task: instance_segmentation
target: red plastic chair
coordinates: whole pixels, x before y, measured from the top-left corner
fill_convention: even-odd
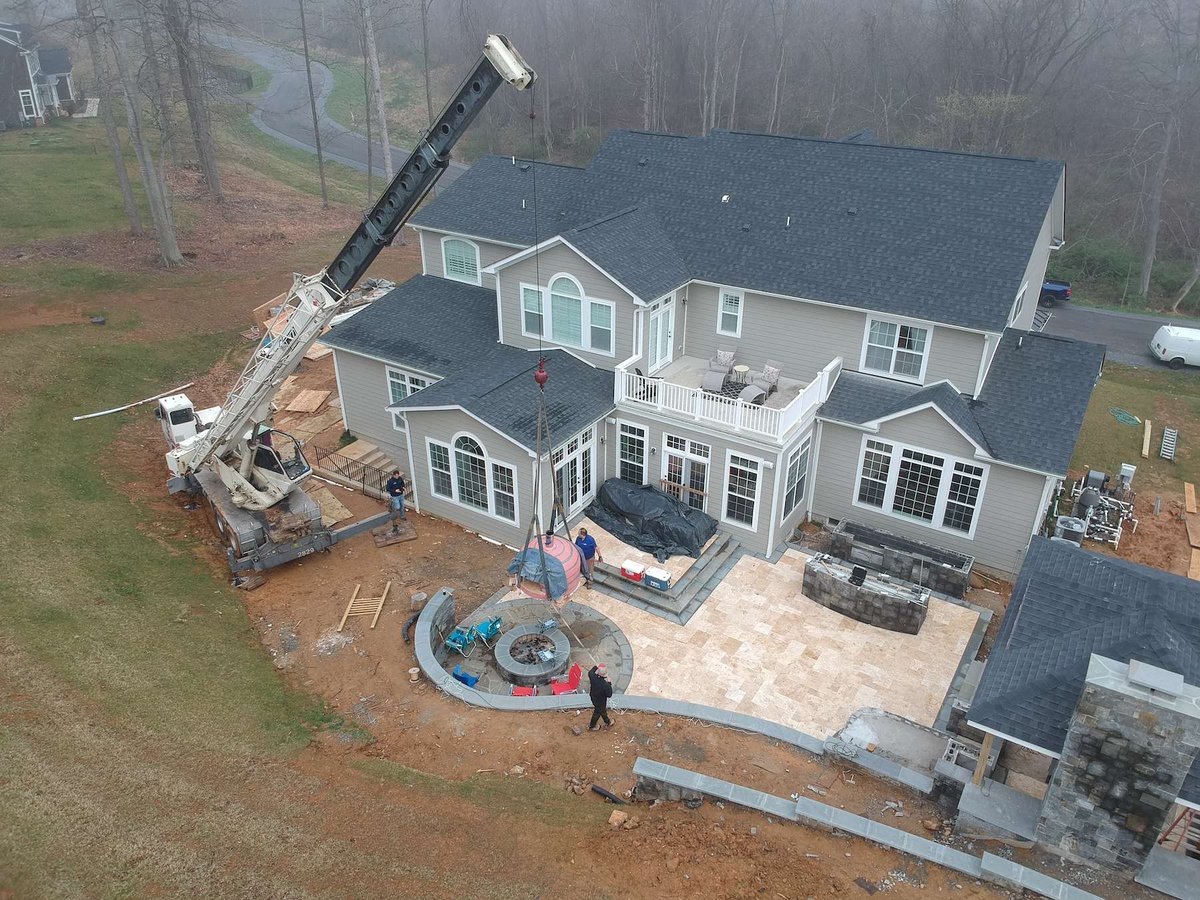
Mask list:
[[[537,696],[537,688],[534,686],[518,686],[514,685],[511,690],[511,696],[518,697],[530,697]]]
[[[582,669],[579,663],[575,663],[570,668],[567,679],[564,681],[552,680],[550,684],[554,696],[569,693],[577,692],[580,685],[582,674]]]

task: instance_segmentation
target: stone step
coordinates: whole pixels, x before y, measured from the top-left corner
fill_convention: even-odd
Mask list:
[[[621,577],[618,568],[602,563],[597,565],[595,580],[606,592],[639,608],[656,611],[687,620],[720,582],[742,552],[741,544],[727,534],[722,534],[668,592],[661,592]]]

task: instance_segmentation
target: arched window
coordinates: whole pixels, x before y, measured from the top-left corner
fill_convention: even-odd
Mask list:
[[[486,511],[489,507],[488,496],[487,467],[482,448],[474,439],[467,436],[461,436],[454,442],[456,479],[459,501]]]
[[[556,342],[577,347],[583,346],[583,298],[581,290],[574,280],[564,276],[559,276],[550,282],[550,303],[551,307],[552,339]]]
[[[477,245],[464,239],[446,237],[442,242],[444,276],[449,279],[476,285],[480,285],[479,256]]]

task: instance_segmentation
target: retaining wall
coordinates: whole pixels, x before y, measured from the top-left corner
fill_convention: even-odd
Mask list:
[[[974,558],[846,520],[842,520],[832,534],[830,552],[841,559],[857,563],[950,596],[963,599],[968,588]]]

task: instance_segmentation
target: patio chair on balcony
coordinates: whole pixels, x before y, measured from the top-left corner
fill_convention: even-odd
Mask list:
[[[729,377],[728,373],[711,370],[703,374],[701,382],[701,389],[706,392],[713,393],[721,393]]]
[[[645,400],[652,403],[657,402],[658,386],[661,381],[661,377],[652,376],[648,378],[645,376],[640,368],[635,368],[635,372],[639,379],[639,385],[641,385],[635,394],[635,399]]]
[[[761,405],[769,396],[777,391],[782,368],[778,363],[768,360],[764,366],[763,371],[754,374],[750,382],[739,395],[740,400]]]
[[[726,347],[718,347],[714,357],[710,358],[708,365],[708,372],[719,372],[727,376],[731,374],[735,362],[736,350]]]

